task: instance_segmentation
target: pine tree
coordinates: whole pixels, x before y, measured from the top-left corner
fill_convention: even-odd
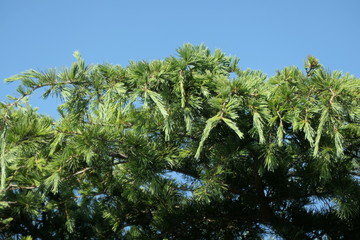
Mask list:
[[[11,97],[0,105],[1,186],[0,193],[0,239],[261,239],[270,235],[288,239],[360,239],[360,187],[359,183],[360,129],[360,79],[338,71],[328,72],[315,57],[308,57],[303,71],[295,67],[286,67],[270,78],[260,71],[239,69],[239,58],[227,56],[218,49],[213,53],[204,46],[186,44],[177,50],[177,55],[161,60],[132,62],[126,67],[107,64],[87,65],[77,51],[74,55],[76,60],[71,67],[60,70],[50,69],[44,72],[30,70],[5,80],[21,82],[18,90],[20,97]],[[59,120],[40,114],[28,104],[27,99],[37,89],[43,89],[43,97],[53,96],[62,99],[62,104],[58,106]]]

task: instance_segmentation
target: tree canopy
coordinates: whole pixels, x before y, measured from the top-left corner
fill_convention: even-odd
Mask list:
[[[238,58],[229,56],[218,50],[212,52],[203,45],[197,46],[186,44],[177,50],[177,55],[162,60],[130,62],[126,67],[108,64],[87,65],[78,52],[74,53],[76,60],[71,67],[60,69],[49,69],[43,72],[30,70],[5,80],[19,82],[19,97],[10,97],[0,105],[1,186],[0,191],[0,239],[213,239],[261,239],[269,235],[287,239],[360,239],[360,161],[360,79],[348,74],[327,70],[313,57],[308,57],[303,70],[296,67],[285,67],[270,78],[260,71],[240,69]],[[51,96],[62,99],[57,107],[60,117],[56,119],[39,113],[26,100],[36,90],[42,90],[44,98]]]

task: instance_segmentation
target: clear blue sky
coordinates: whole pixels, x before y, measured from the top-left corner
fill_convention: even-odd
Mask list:
[[[228,54],[240,57],[240,68],[259,69],[272,76],[276,70],[291,65],[302,67],[304,59],[309,55],[314,55],[330,70],[338,69],[360,77],[360,0],[352,0],[224,0],[220,1],[204,0],[126,0],[56,0],[0,0],[0,101],[4,101],[7,94],[14,95],[16,84],[4,84],[3,79],[31,68],[39,70],[55,67],[69,66],[73,60],[72,53],[78,49],[88,63],[111,63],[126,66],[129,60],[145,60],[160,59],[170,55],[176,55],[175,49],[186,43],[198,44],[203,43],[213,50],[219,48]],[[39,112],[55,115],[53,100],[44,102],[36,97],[30,103],[40,107]]]

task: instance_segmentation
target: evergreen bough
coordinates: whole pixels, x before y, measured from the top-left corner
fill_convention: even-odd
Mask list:
[[[227,56],[218,49],[213,54],[204,46],[185,45],[177,50],[178,55],[161,60],[132,62],[126,67],[108,64],[86,65],[78,52],[74,54],[76,60],[71,67],[60,70],[50,69],[44,72],[30,70],[5,80],[21,82],[18,90],[20,97],[9,97],[9,101],[0,103],[0,158],[1,176],[0,199],[0,239],[260,239],[271,236],[286,239],[360,239],[360,187],[359,183],[360,131],[360,79],[337,71],[329,72],[313,57],[307,57],[304,70],[288,66],[270,78],[259,71],[239,69],[237,58]],[[44,89],[43,98],[50,96],[61,98],[62,102],[58,107],[60,118],[55,120],[39,113],[27,103],[27,98],[37,89]]]

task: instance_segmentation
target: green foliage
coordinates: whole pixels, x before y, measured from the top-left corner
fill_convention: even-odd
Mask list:
[[[69,68],[48,70],[44,72],[30,70],[5,80],[19,82],[18,91],[20,95],[0,104],[0,162],[1,172],[0,207],[0,239],[18,238],[27,239],[260,239],[266,235],[280,236],[285,239],[360,239],[360,188],[359,184],[360,110],[360,79],[338,71],[328,72],[315,57],[308,57],[303,71],[295,67],[288,67],[278,71],[273,77],[268,77],[259,71],[243,70],[238,67],[239,58],[227,56],[218,49],[213,53],[203,45],[197,46],[186,44],[177,50],[177,55],[163,60],[132,62],[126,67],[108,64],[87,65],[78,52],[73,53],[76,60]],[[63,103],[57,107],[61,117],[55,120],[39,113],[27,103],[27,99],[37,89],[44,89],[43,97],[59,97]]]

